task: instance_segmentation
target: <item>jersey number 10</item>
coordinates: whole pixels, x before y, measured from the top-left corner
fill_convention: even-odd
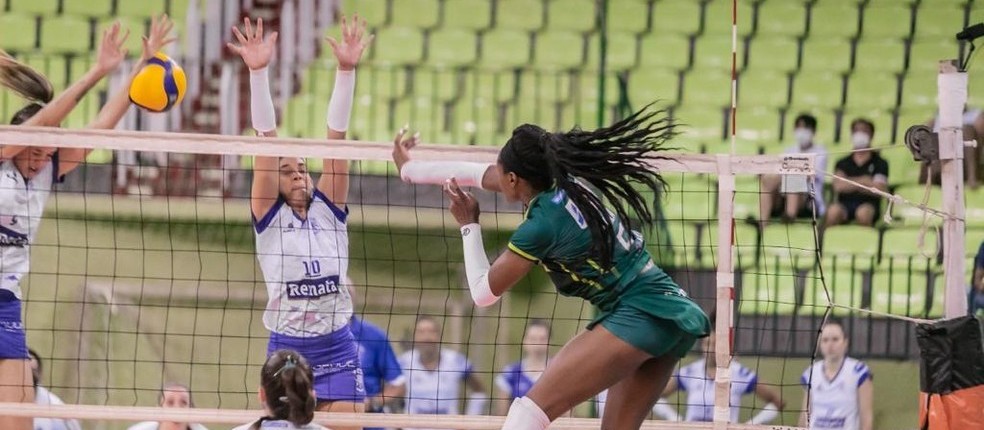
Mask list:
[[[312,260],[310,261],[303,261],[302,264],[304,265],[305,273],[306,277],[318,276],[321,272],[320,263],[318,260]]]

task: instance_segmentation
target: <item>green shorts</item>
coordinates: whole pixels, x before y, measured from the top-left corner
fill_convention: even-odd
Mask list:
[[[589,324],[588,329],[599,323],[610,332],[627,343],[656,357],[669,354],[678,358],[682,358],[690,351],[701,336],[695,335],[680,328],[677,323],[671,320],[657,317],[632,306],[620,304],[613,311]]]

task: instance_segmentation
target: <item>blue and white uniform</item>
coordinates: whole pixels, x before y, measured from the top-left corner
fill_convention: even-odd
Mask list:
[[[865,363],[846,356],[841,367],[832,379],[827,378],[822,360],[816,362],[805,370],[801,378],[801,382],[809,391],[809,429],[820,429],[855,430],[860,428],[860,412],[858,400],[858,389],[865,381],[873,379],[871,371]]]
[[[524,397],[539,377],[541,375],[531,375],[523,371],[522,361],[518,361],[505,367],[500,374],[496,376],[495,381],[496,387],[501,391],[509,394],[509,400]]]
[[[680,368],[679,372],[675,376],[679,389],[687,393],[685,421],[692,421],[709,422],[713,421],[714,397],[715,388],[714,379],[708,377],[705,371],[706,359],[701,359]],[[757,383],[757,374],[734,360],[730,365],[731,381],[730,404],[731,422],[738,422],[742,396],[754,393]]]
[[[437,370],[427,370],[420,360],[419,353],[415,350],[404,352],[398,359],[406,379],[407,386],[406,393],[406,412],[410,414],[425,414],[454,415],[459,414],[459,403],[462,397],[462,391],[465,381],[474,371],[472,365],[465,356],[455,351],[441,348]],[[408,430],[430,430],[428,429],[404,429]]]
[[[386,334],[382,329],[367,321],[353,316],[351,322],[351,329],[358,344],[359,357],[364,376],[365,390],[366,397],[373,397],[381,394],[385,384],[396,386],[403,385],[405,381],[400,364]],[[380,408],[372,409],[367,407],[367,412],[385,412]],[[380,428],[367,427],[363,430],[383,430]]]
[[[349,326],[353,308],[350,292],[340,279],[346,279],[349,243],[345,221],[347,213],[336,206],[320,190],[315,190],[305,219],[299,218],[282,197],[259,219],[254,218],[257,256],[268,291],[268,302],[263,317],[264,326],[271,331],[268,355],[278,349],[292,349],[298,351],[309,361],[315,377],[315,390],[319,401],[344,401],[363,402],[365,395],[362,374],[359,364],[357,344]]]
[[[57,176],[57,152],[51,162],[44,166],[30,181],[24,178],[11,160],[0,162],[0,359],[28,359],[25,333],[21,315],[21,305],[22,293],[20,286],[22,280],[30,271],[30,247],[37,233],[50,192],[54,184],[60,180]]]

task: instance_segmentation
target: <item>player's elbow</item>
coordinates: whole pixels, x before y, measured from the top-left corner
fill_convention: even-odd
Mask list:
[[[472,299],[475,305],[479,307],[487,307],[496,303],[500,297],[494,294],[489,284],[487,273],[469,285]]]

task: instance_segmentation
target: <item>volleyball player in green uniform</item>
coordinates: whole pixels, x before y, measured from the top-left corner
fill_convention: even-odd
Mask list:
[[[647,228],[654,222],[652,210],[639,190],[639,185],[658,193],[663,178],[647,163],[660,157],[665,144],[673,135],[673,124],[662,112],[647,108],[611,126],[593,131],[572,130],[565,133],[552,133],[528,124],[516,128],[493,166],[470,163],[413,161],[408,152],[418,141],[417,135],[404,140],[405,129],[398,135],[393,156],[405,181],[417,183],[436,183],[443,175],[451,212],[462,227],[465,267],[472,297],[477,306],[489,306],[524,277],[536,264],[544,267],[562,295],[582,297],[598,308],[598,316],[556,355],[525,397],[513,400],[503,428],[511,430],[543,430],[557,417],[607,388],[609,392],[602,429],[638,428],[658,399],[678,360],[711,330],[707,316],[651,258],[640,235],[628,227],[631,212]],[[508,200],[522,202],[526,208],[524,219],[508,243],[508,249],[490,265],[482,241],[478,204],[473,195],[460,189],[458,183],[502,192]]]

